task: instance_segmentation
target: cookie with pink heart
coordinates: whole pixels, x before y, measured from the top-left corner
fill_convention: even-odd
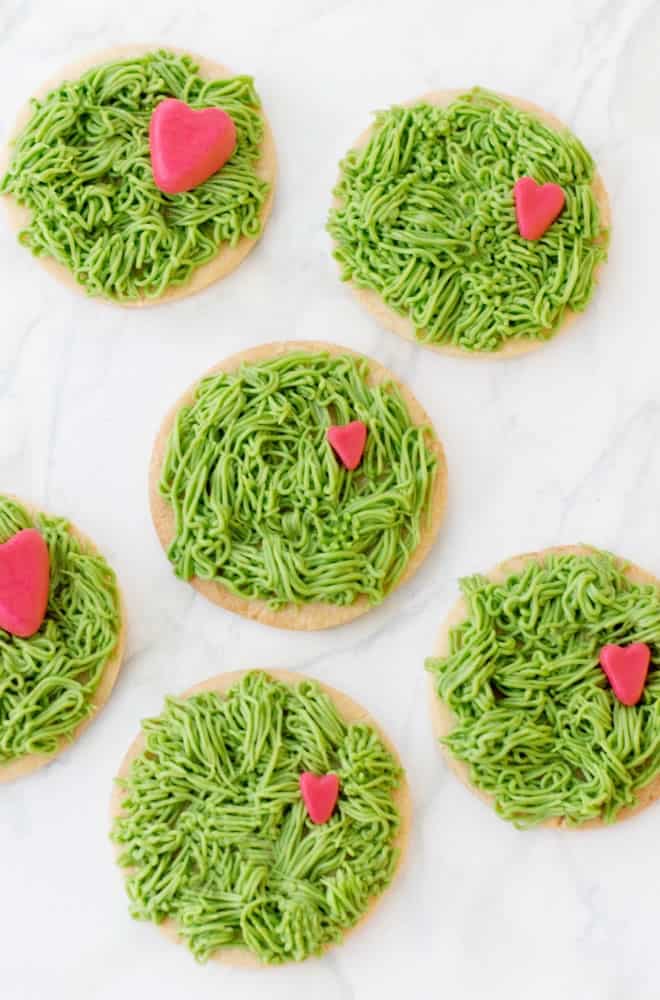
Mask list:
[[[342,280],[351,286],[357,300],[385,328],[428,349],[453,355],[509,357],[532,351],[560,333],[573,313],[583,312],[595,292],[608,249],[610,218],[608,196],[594,161],[576,136],[550,113],[527,100],[474,87],[465,91],[439,90],[381,109],[341,162],[327,224]]]
[[[179,50],[130,45],[115,47],[68,66],[37,93],[28,110],[19,115],[10,147],[6,173],[0,173],[0,187],[11,224],[34,258],[71,289],[130,308],[174,300],[198,292],[232,272],[255,246],[263,232],[271,210],[277,169],[274,139],[252,76],[234,74],[221,64]],[[48,217],[54,203],[59,207],[56,227]]]
[[[183,395],[167,416],[155,443],[150,472],[150,500],[155,529],[176,574],[215,603],[264,624],[282,628],[311,630],[335,627],[370,611],[415,571],[430,548],[444,516],[447,472],[443,448],[423,407],[397,377],[377,362],[330,343],[312,341],[260,344],[219,363]]]
[[[115,574],[91,542],[65,519],[38,512],[15,498],[0,494],[0,709],[0,784],[23,776],[47,763],[77,737],[110,695],[121,664],[124,639],[123,614]]]
[[[561,546],[508,559],[488,572],[475,574],[461,581],[462,597],[445,619],[434,654],[426,661],[432,680],[433,726],[454,771],[505,819],[522,828],[539,824],[566,827],[611,824],[660,798],[660,759],[656,753],[660,734],[660,579],[625,559],[586,545]]]
[[[130,746],[119,768],[111,805],[112,832],[133,915],[155,922],[173,940],[187,946],[197,959],[259,967],[304,961],[340,944],[354,927],[366,920],[397,873],[407,845],[411,815],[408,785],[396,749],[369,712],[341,691],[289,670],[253,670],[219,674],[164,702],[161,712],[148,720]],[[159,899],[167,897],[167,927],[159,917]],[[191,898],[204,903],[195,914],[190,907]],[[143,845],[158,845],[157,857]]]

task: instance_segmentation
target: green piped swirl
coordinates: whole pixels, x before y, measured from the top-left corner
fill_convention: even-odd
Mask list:
[[[364,593],[373,604],[380,602],[401,577],[420,539],[436,472],[437,457],[426,441],[430,429],[413,423],[397,387],[390,382],[369,386],[367,361],[355,357],[293,351],[266,361],[243,365],[238,372],[213,374],[198,383],[192,405],[180,408],[168,441],[159,490],[175,514],[175,535],[167,552],[178,577],[217,581],[241,597],[266,601],[271,608],[316,601],[348,606]],[[361,465],[352,473],[342,466],[325,438],[330,423],[342,424],[361,419],[368,427],[366,447]]]
[[[192,58],[157,50],[142,57],[111,62],[89,70],[79,80],[63,83],[40,101],[34,100],[32,117],[16,140],[13,157],[0,188],[30,210],[31,219],[19,238],[36,256],[47,255],[66,267],[89,293],[124,302],[160,297],[169,288],[185,284],[198,267],[214,258],[223,246],[235,247],[242,237],[255,238],[261,232],[261,214],[270,186],[255,173],[264,129],[252,78],[240,77],[203,81]],[[195,108],[220,107],[233,117],[237,132],[237,149],[224,167],[201,185],[184,194],[168,195],[156,188],[151,168],[148,127],[155,106],[167,97],[179,98]]]
[[[494,352],[513,340],[542,341],[552,337],[568,310],[583,311],[594,292],[594,273],[606,254],[608,234],[602,227],[593,190],[594,164],[582,144],[567,130],[557,131],[486,90],[475,89],[442,108],[425,103],[378,112],[372,137],[364,148],[351,151],[341,163],[340,179],[335,191],[339,204],[331,210],[328,225],[343,280],[378,293],[387,305],[411,321],[419,342],[481,352]],[[517,231],[512,186],[523,175],[532,176],[538,183],[555,182],[563,187],[567,202],[561,215],[538,241],[524,240]]]
[[[587,555],[550,555],[540,564],[534,560],[499,584],[478,574],[460,581],[468,609],[468,618],[450,631],[449,656],[426,660],[438,695],[456,717],[454,726],[444,743],[451,754],[468,766],[471,784],[493,798],[498,814],[522,827],[559,817],[574,825],[591,820],[614,821],[622,808],[635,805],[639,790],[660,775],[660,594],[656,586],[633,583],[625,574],[626,565],[607,553],[595,551]],[[651,651],[651,667],[641,702],[626,708],[614,695],[599,662],[600,649],[607,644],[627,645],[636,642],[648,643]]]
[[[224,947],[246,947],[267,964],[302,960],[336,941],[366,912],[372,898],[385,890],[396,867],[398,852],[394,845],[400,819],[393,796],[402,776],[398,765],[373,728],[364,723],[347,724],[316,683],[303,681],[291,687],[255,671],[232,686],[225,697],[209,691],[183,700],[168,697],[163,714],[142,723],[147,747],[131,763],[119,816],[114,823],[113,838],[122,849],[119,863],[128,869],[127,886],[133,917],[159,923],[170,917],[195,957],[204,961]],[[298,786],[302,771],[339,774],[340,796],[329,822],[315,826],[307,817]]]
[[[40,514],[34,519],[18,502],[0,495],[0,544],[22,529],[35,528],[41,532],[48,546],[50,563],[50,588],[46,616],[38,632],[29,638],[16,638],[0,628],[0,766],[32,754],[53,754],[92,712],[91,700],[99,684],[105,668],[116,651],[120,630],[120,601],[114,573],[100,555],[89,552],[70,532],[68,523],[63,519]]]

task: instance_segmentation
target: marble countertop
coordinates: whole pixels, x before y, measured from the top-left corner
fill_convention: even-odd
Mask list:
[[[257,0],[243,4],[171,0],[0,0],[0,140],[8,135],[16,110],[38,85],[70,61],[118,42],[146,41],[187,47],[254,75],[279,146],[280,176],[274,212],[261,245],[232,276],[193,299],[138,313],[87,300],[54,282],[1,226],[0,461],[3,488],[68,517],[93,537],[118,571],[128,608],[129,642],[123,673],[108,706],[74,748],[45,770],[0,792],[0,994],[7,1000],[121,1000],[198,998],[357,1000],[440,997],[499,1000],[647,1000],[660,996],[660,951],[656,943],[659,884],[651,877],[660,831],[660,805],[619,827],[597,832],[516,831],[500,820],[449,773],[430,735],[423,663],[461,575],[489,567],[508,555],[557,543],[584,541],[611,548],[660,575],[660,344],[656,303],[660,201],[652,194],[660,168],[660,3],[575,0],[439,3],[435,0]],[[197,964],[148,925],[133,923],[107,836],[110,781],[143,716],[157,712],[164,696],[220,671],[253,666],[287,667],[326,680],[365,704],[390,732],[408,769],[415,807],[412,843],[405,869],[366,927],[326,957],[295,968],[254,973]],[[147,510],[147,466],[154,434],[165,411],[189,383],[222,357],[260,342],[283,338],[329,339],[371,354],[403,377],[429,412],[445,442],[450,472],[449,514],[435,549],[418,576],[371,615],[330,633],[298,634],[274,631],[223,612],[174,578],[157,541]],[[555,343],[516,362],[456,360],[432,355],[379,329],[339,282],[323,226],[338,160],[378,107],[434,89],[476,84],[529,98],[567,121],[594,153],[611,194],[615,235],[600,289],[588,313]]]

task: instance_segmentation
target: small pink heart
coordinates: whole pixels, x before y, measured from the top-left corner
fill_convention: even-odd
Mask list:
[[[336,774],[330,773],[322,776],[318,776],[310,772],[303,772],[300,777],[299,785],[304,803],[312,822],[316,824],[322,824],[328,821],[332,814],[336,804],[339,792],[339,779]]]
[[[18,637],[26,638],[37,632],[43,621],[47,608],[49,589],[49,555],[46,543],[41,534],[34,529],[23,529],[0,546],[0,628]]]
[[[345,425],[333,425],[327,429],[327,439],[345,467],[350,470],[356,469],[362,458],[366,442],[367,428],[362,421],[354,421]]]
[[[231,116],[220,108],[192,109],[185,102],[169,97],[157,105],[153,112],[150,123],[150,144],[152,167],[155,182],[158,188],[168,194],[175,194],[190,190],[204,182],[225,164],[236,148],[236,128]]]
[[[650,658],[650,648],[644,643],[636,643],[623,647],[612,644],[605,645],[600,652],[600,664],[606,675],[617,698],[626,706],[633,706],[639,701],[642,695],[649,668]]]
[[[516,181],[514,187],[514,197],[516,214],[520,235],[527,240],[536,240],[540,238],[561,213],[565,203],[565,197],[563,189],[558,184],[548,183],[539,186],[533,178],[524,175]]]

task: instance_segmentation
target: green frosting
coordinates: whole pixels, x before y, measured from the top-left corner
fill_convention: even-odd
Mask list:
[[[142,724],[147,747],[131,763],[120,816],[114,822],[113,839],[123,848],[119,864],[129,869],[126,882],[134,917],[158,923],[169,916],[197,959],[205,960],[220,948],[244,946],[268,964],[302,960],[341,938],[390,882],[399,854],[393,845],[400,821],[393,795],[401,773],[392,755],[369,724],[345,724],[330,698],[309,680],[290,687],[257,671],[246,676],[223,697],[212,691],[182,700],[168,697],[163,714]],[[340,794],[333,814],[327,823],[315,826],[307,816],[298,785],[302,771],[340,776]]]
[[[636,585],[625,576],[626,565],[607,553],[595,551],[588,555],[551,555],[541,564],[531,560],[503,583],[494,583],[477,574],[460,582],[469,611],[466,620],[451,630],[449,656],[427,661],[439,696],[455,716],[455,726],[444,742],[450,753],[468,766],[472,785],[493,797],[498,814],[522,827],[560,816],[572,825],[595,819],[612,822],[623,807],[635,805],[637,792],[660,774],[660,593],[654,585]],[[625,645],[645,642],[651,649],[651,667],[642,699],[636,706],[626,707],[617,700],[599,663],[600,650],[607,644]]]
[[[0,495],[0,544],[22,529],[35,528],[41,532],[48,546],[50,565],[50,588],[46,616],[39,631],[29,638],[18,638],[0,628],[0,766],[30,754],[53,754],[93,710],[90,701],[100,682],[104,669],[116,650],[120,629],[120,602],[114,574],[101,556],[88,552],[71,533],[65,520],[40,514],[35,519],[17,502]]]
[[[260,214],[270,187],[255,171],[264,132],[258,97],[250,77],[205,81],[198,74],[194,60],[160,50],[142,57],[112,62],[87,71],[77,82],[65,82],[40,101],[33,101],[33,115],[16,141],[13,159],[0,187],[31,211],[31,220],[19,238],[36,256],[48,255],[69,269],[89,293],[123,301],[160,297],[168,288],[186,283],[196,268],[215,257],[222,245],[235,246],[242,237],[255,238],[261,231]],[[237,149],[222,169],[194,190],[178,195],[166,195],[155,186],[150,162],[149,125],[154,107],[167,96],[183,100],[194,108],[220,107],[233,118],[237,132]]]
[[[180,409],[170,436],[161,476],[160,491],[175,513],[175,535],[167,553],[179,577],[217,581],[242,597],[264,600],[273,608],[316,601],[349,606],[362,594],[378,604],[399,579],[420,539],[422,519],[434,482],[437,458],[424,440],[430,429],[413,424],[397,387],[390,382],[369,386],[367,361],[353,357],[294,351],[267,361],[243,365],[236,374],[212,374],[197,385],[193,404]],[[356,420],[364,421],[368,428],[366,447],[360,467],[352,472],[343,468],[326,439],[327,427]]]
[[[513,339],[544,340],[551,337],[568,310],[584,310],[594,290],[594,271],[606,255],[607,232],[602,229],[592,186],[594,163],[580,142],[566,130],[558,132],[485,90],[475,89],[442,108],[423,103],[378,112],[372,137],[363,149],[351,151],[341,164],[340,180],[335,191],[339,204],[330,213],[328,229],[336,244],[334,255],[341,264],[342,279],[378,293],[387,305],[410,320],[420,342],[461,348],[470,351],[495,351]],[[539,183],[554,182],[563,188],[567,202],[561,215],[538,241],[526,241],[518,234],[512,189],[517,178],[528,175]]]

